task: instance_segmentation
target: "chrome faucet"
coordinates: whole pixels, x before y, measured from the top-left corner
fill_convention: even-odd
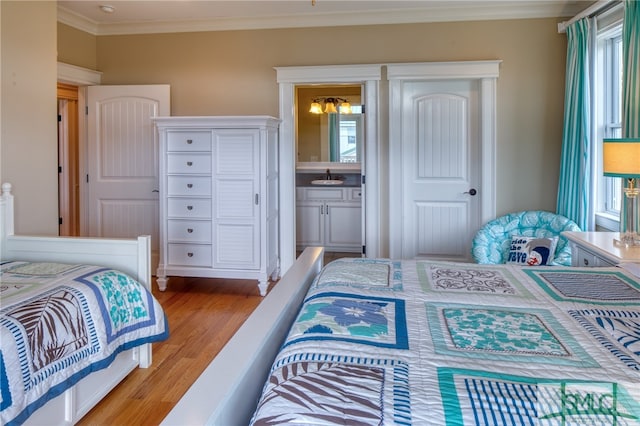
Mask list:
[[[330,171],[330,169],[327,169],[326,172],[326,180],[330,180],[332,179]]]

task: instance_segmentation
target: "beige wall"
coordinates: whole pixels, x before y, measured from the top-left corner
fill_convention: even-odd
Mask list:
[[[234,31],[97,37],[97,69],[103,73],[103,84],[169,83],[171,87],[172,115],[261,114],[278,115],[278,90],[273,67],[279,66],[499,59],[503,61],[498,82],[497,213],[523,209],[540,209],[555,210],[563,112],[566,35],[557,33],[557,19],[525,20],[491,21],[246,31]]]
[[[4,1],[0,2],[1,16],[1,74],[0,181],[12,183],[16,197],[16,232],[54,235],[58,234],[57,153],[56,88],[57,73],[56,60],[56,24],[57,14],[55,2]]]
[[[57,60],[62,63],[71,64],[93,70],[97,70],[96,36],[77,29],[64,24],[57,23],[57,43],[59,48]]]
[[[103,84],[170,83],[172,88],[172,115],[254,114],[278,115],[278,93],[273,66],[499,59],[503,60],[498,83],[498,197],[498,213],[529,208],[555,209],[562,124],[566,38],[556,31],[556,19],[468,22],[301,29],[214,32],[95,37],[95,60],[91,36],[63,28],[56,55],[56,8],[54,2],[17,2],[2,0],[1,5],[2,102],[1,107],[1,179],[14,183],[17,196],[17,228],[20,233],[57,233],[57,198],[55,98],[56,62],[58,58],[73,64],[96,69],[103,72]]]

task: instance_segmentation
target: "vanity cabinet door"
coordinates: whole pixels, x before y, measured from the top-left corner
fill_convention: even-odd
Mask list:
[[[351,249],[362,246],[361,233],[361,204],[350,202],[327,202],[325,206],[325,236],[326,246],[332,247],[338,249]]]
[[[296,227],[297,243],[299,247],[314,246],[324,246],[324,212],[325,206],[323,201],[298,201],[296,207]]]

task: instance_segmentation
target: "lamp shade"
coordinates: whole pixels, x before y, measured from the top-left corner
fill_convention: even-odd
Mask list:
[[[317,102],[313,102],[310,107],[309,113],[310,112],[316,114],[322,114],[322,108],[321,104]]]
[[[334,103],[328,100],[327,99],[325,106],[325,113],[337,113],[337,111],[336,107]]]
[[[351,114],[352,112],[351,106],[349,102],[344,102],[340,104],[340,106],[339,110],[341,114]]]
[[[621,139],[603,139],[603,172],[604,176],[630,178],[640,178],[640,138],[623,138]]]

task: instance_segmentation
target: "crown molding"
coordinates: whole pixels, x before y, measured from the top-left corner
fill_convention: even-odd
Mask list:
[[[100,25],[95,21],[89,19],[68,9],[58,5],[57,10],[57,21],[72,27],[88,33],[94,35],[98,35]]]
[[[284,16],[273,16],[254,18],[234,18],[191,20],[153,21],[110,23],[99,23],[58,5],[58,21],[96,36],[113,35],[160,33],[242,30],[366,25],[466,21],[525,19],[544,18],[564,18],[572,16],[578,11],[565,11],[561,2],[541,1],[539,2],[511,2],[507,5],[496,2],[475,5],[468,2],[451,2],[445,6],[432,6],[408,9],[397,9],[333,13],[303,14]]]

